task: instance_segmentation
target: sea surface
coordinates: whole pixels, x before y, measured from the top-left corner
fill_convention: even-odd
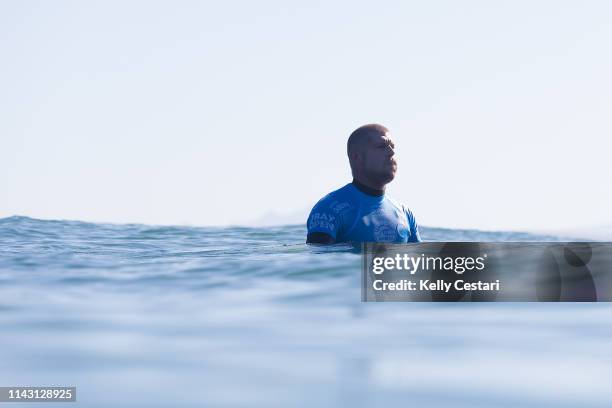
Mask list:
[[[165,227],[142,225],[117,225],[11,217],[0,220],[0,386],[77,386],[77,403],[51,404],[55,407],[379,407],[383,406],[448,407],[612,407],[612,306],[605,303],[442,303],[360,303],[360,256],[345,245],[322,247],[304,245],[305,229],[303,225],[262,228]],[[421,228],[422,237],[429,241],[553,241],[561,238],[520,233]],[[45,406],[20,403],[6,406]]]

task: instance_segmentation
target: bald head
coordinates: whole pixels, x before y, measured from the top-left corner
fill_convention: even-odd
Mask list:
[[[364,125],[353,131],[349,137],[347,144],[347,153],[349,157],[349,160],[351,160],[351,153],[362,150],[365,147],[371,136],[382,136],[386,135],[389,131],[385,126],[378,124],[368,124]]]
[[[362,154],[368,143],[371,137],[382,136],[386,135],[389,131],[385,126],[378,124],[368,124],[360,127],[353,131],[349,137],[347,144],[347,153],[351,167],[354,170],[355,154]]]
[[[347,152],[353,177],[359,181],[367,185],[383,187],[387,183],[391,181],[395,177],[396,164],[394,156],[394,144],[389,135],[389,131],[385,126],[378,124],[369,124],[360,127],[351,133],[347,143]]]

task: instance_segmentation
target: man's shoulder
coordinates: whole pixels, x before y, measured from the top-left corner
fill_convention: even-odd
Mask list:
[[[410,208],[400,201],[393,198],[387,195],[386,196],[386,197],[390,205],[391,205],[399,211],[405,213],[410,222],[414,220],[414,215],[410,209]]]
[[[336,190],[331,192],[319,200],[312,209],[307,221],[307,226],[309,234],[319,232],[327,234],[335,240],[337,238],[337,234],[342,228],[346,219],[347,214],[355,207],[351,202],[351,198],[350,183]]]
[[[313,218],[322,217],[330,218],[335,220],[344,222],[349,214],[355,211],[359,204],[355,202],[355,194],[350,183],[336,190],[331,192],[322,198],[315,204],[310,213],[309,219]]]
[[[385,198],[389,204],[399,210],[409,212],[409,211],[408,207],[398,200],[389,195],[385,194]]]
[[[331,192],[326,195],[319,200],[316,205],[325,204],[331,204],[338,201],[345,201],[351,197],[351,183],[349,183]]]

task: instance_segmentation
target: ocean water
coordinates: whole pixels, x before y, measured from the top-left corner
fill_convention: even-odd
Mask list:
[[[609,407],[612,401],[612,307],[607,304],[486,303],[482,304],[360,303],[360,256],[348,246],[316,247],[304,245],[305,229],[303,225],[263,228],[210,228],[96,224],[72,221],[45,221],[22,217],[0,218],[0,386],[77,386],[77,402],[55,405],[94,407],[337,407],[420,406],[491,407]],[[549,241],[559,239],[522,233],[435,229],[422,228],[423,239],[439,241]]]

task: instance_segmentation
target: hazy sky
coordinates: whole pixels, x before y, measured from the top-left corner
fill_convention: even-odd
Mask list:
[[[612,3],[608,1],[531,1],[263,2],[0,1],[0,217],[15,215],[100,221],[216,225],[243,223],[270,211],[282,214],[308,211],[321,196],[351,180],[344,146],[351,131],[362,123],[381,122],[392,130],[399,159],[399,174],[388,191],[411,208],[422,225],[492,229],[553,229],[612,223],[612,167],[610,163],[612,127]]]

